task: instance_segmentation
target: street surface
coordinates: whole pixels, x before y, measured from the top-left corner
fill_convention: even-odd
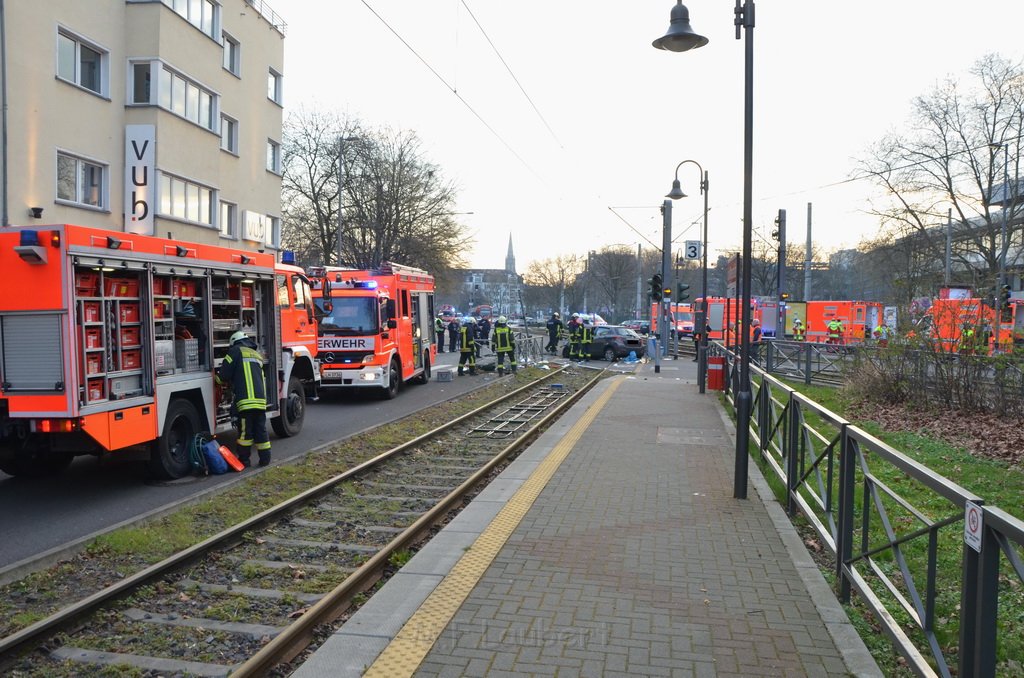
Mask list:
[[[0,569],[59,547],[83,537],[237,480],[240,474],[185,478],[170,482],[148,482],[145,459],[79,457],[64,473],[56,477],[36,479],[13,478],[0,472],[0,514],[5,518],[0,524]],[[440,383],[434,378],[426,385],[409,384],[391,401],[379,400],[372,394],[326,394],[317,403],[309,403],[302,432],[296,437],[281,440],[271,433],[273,461],[295,457],[317,447],[334,442],[370,427],[394,420],[494,381],[496,374],[483,372],[474,377],[456,377],[454,382]],[[438,365],[455,365],[458,360],[458,353],[438,354]]]

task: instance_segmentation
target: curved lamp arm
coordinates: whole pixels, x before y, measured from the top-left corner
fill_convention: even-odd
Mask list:
[[[680,182],[678,178],[679,169],[685,164],[689,163],[695,165],[698,169],[700,173],[701,179],[699,187],[702,194],[706,192],[707,188],[707,175],[701,166],[697,161],[688,159],[681,162],[676,166],[672,189],[665,197],[675,200],[687,197],[685,193],[682,191]]]

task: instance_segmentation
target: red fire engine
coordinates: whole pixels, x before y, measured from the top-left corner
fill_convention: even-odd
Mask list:
[[[0,298],[0,469],[15,476],[61,471],[75,455],[111,452],[138,445],[149,447],[152,471],[163,477],[181,477],[190,471],[189,448],[198,432],[224,432],[232,427],[231,399],[214,387],[213,372],[229,348],[229,337],[240,329],[254,339],[268,361],[268,395],[268,417],[279,436],[298,434],[303,422],[306,387],[314,391],[319,377],[315,364],[316,328],[308,282],[298,267],[276,264],[272,255],[79,226],[58,225],[0,230],[0,263],[5,279]],[[283,327],[289,340],[281,344]]]
[[[436,356],[434,316],[434,279],[425,270],[385,262],[378,270],[355,270],[336,268],[309,268],[319,319],[318,357],[320,362],[322,388],[376,388],[385,398],[395,398],[402,383],[415,379],[422,383],[429,381]]]

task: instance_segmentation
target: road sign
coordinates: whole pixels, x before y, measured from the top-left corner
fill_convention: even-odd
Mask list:
[[[980,553],[982,548],[982,533],[984,521],[983,516],[983,507],[968,501],[965,504],[964,542],[976,551]]]
[[[691,260],[701,259],[701,240],[686,240],[684,247],[684,259]]]

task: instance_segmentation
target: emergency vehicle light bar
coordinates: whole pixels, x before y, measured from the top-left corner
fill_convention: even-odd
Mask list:
[[[39,239],[39,232],[34,230],[21,230],[19,236],[19,245],[14,248],[15,251],[24,262],[34,265],[42,265],[47,263],[47,254]],[[51,231],[49,238],[49,242],[52,247],[60,247],[60,231]]]

